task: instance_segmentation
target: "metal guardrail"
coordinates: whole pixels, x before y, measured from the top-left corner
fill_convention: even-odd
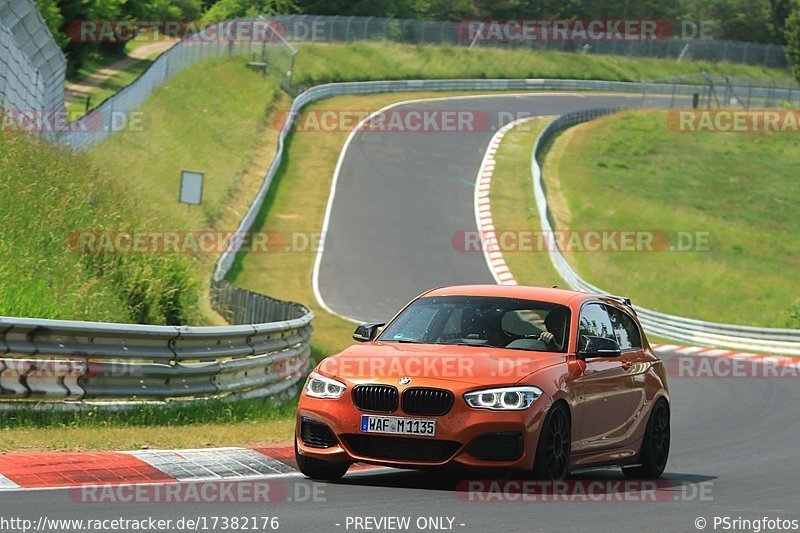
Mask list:
[[[800,355],[800,330],[756,327],[709,322],[666,314],[638,306],[634,306],[646,332],[666,338],[695,345],[790,355]],[[604,108],[573,112],[561,116],[552,122],[540,133],[533,148],[531,165],[534,191],[540,226],[545,235],[553,235],[546,195],[544,189],[541,169],[538,160],[541,150],[560,132],[572,126],[613,113],[620,110]],[[583,279],[570,265],[559,248],[555,239],[550,239],[549,256],[558,273],[571,289],[603,294],[609,293]]]
[[[212,294],[216,309],[224,310],[236,325],[220,327],[156,326],[0,317],[0,400],[83,400],[71,404],[78,409],[94,399],[93,406],[120,407],[150,400],[173,400],[221,397],[227,400],[274,395],[293,386],[303,377],[309,362],[312,312],[301,304],[279,301],[223,283],[215,283]]]

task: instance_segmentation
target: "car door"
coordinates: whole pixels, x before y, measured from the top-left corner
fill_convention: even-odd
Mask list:
[[[630,418],[632,427],[635,425],[635,417],[643,411],[646,401],[645,373],[650,366],[650,360],[644,352],[643,341],[643,335],[636,320],[624,310],[612,305],[607,305],[606,308],[608,312],[616,338],[621,350],[621,357],[624,361],[623,365],[627,366],[627,371],[631,377],[632,381],[631,395],[632,397]]]
[[[583,371],[576,381],[580,410],[580,429],[575,447],[582,453],[594,452],[616,447],[623,443],[626,439],[630,425],[630,417],[633,407],[632,380],[629,361],[621,356],[607,358],[589,358],[583,362]],[[612,322],[604,304],[592,302],[584,305],[581,309],[579,318],[578,345],[580,350],[584,346],[583,336],[598,336],[616,340]]]

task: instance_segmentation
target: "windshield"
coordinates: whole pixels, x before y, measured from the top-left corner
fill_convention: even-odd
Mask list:
[[[505,348],[538,351],[565,352],[567,347],[569,316],[568,308],[556,304],[522,299],[464,296],[423,297],[410,305],[383,331],[378,340],[382,342],[445,344]]]

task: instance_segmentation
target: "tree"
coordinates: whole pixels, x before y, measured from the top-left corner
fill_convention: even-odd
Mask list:
[[[162,20],[173,20],[190,21],[199,19],[203,12],[203,6],[201,0],[128,0],[124,8],[124,12],[132,18],[139,20],[155,21]]]
[[[209,23],[246,17],[253,17],[259,15],[271,15],[292,13],[297,11],[297,7],[293,0],[218,0],[203,16],[202,20]]]
[[[773,37],[773,41],[777,44],[785,44],[784,26],[786,20],[791,12],[794,3],[793,0],[770,0],[770,18],[769,25],[770,31]]]
[[[786,42],[786,51],[787,59],[790,65],[793,76],[800,82],[800,2],[795,2],[789,15],[786,20],[784,27],[784,31]]]
[[[67,36],[60,31],[63,24],[63,17],[56,0],[36,0],[36,5],[41,15],[59,47],[63,48],[66,44],[68,40]]]

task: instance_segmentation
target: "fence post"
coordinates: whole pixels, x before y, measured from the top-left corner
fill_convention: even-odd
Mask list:
[[[356,16],[352,16],[348,18],[346,26],[346,32],[345,41],[350,43],[351,39],[351,25],[352,21],[355,17]]]
[[[370,16],[369,18],[368,16],[364,22],[363,40],[367,40],[368,38],[368,30],[370,21],[375,17]]]

